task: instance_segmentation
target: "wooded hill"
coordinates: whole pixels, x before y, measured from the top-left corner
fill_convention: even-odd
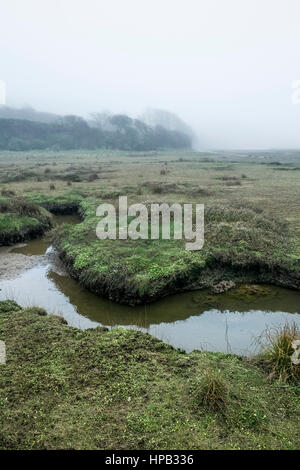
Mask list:
[[[17,151],[39,149],[61,150],[76,149],[92,149],[103,148],[138,151],[145,150],[155,150],[167,148],[181,149],[191,147],[191,137],[185,133],[175,130],[167,129],[159,125],[153,127],[140,120],[131,118],[125,115],[113,115],[108,117],[105,126],[92,121],[88,122],[79,116],[70,116],[58,117],[52,122],[44,122],[15,118],[0,118],[0,149]]]

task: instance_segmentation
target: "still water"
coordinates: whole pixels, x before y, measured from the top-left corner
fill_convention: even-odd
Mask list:
[[[30,257],[30,268],[15,270],[11,275],[0,278],[0,300],[12,298],[23,306],[37,305],[43,307],[50,313],[63,316],[70,325],[85,329],[102,325],[110,328],[117,327],[132,328],[147,332],[178,348],[188,351],[199,349],[249,355],[259,350],[257,339],[266,328],[275,328],[287,322],[294,322],[300,326],[300,292],[271,286],[244,286],[220,295],[213,295],[206,291],[198,291],[174,295],[151,304],[131,307],[118,304],[93,294],[81,286],[66,273],[49,241],[45,237],[13,248],[6,256],[5,262],[9,265],[20,258],[24,260]],[[79,219],[74,216],[60,216],[55,218],[57,223],[78,223]],[[0,251],[0,265],[4,255]]]

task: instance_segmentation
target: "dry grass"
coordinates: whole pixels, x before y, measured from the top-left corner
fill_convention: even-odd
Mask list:
[[[0,213],[12,213],[18,216],[33,217],[39,217],[41,214],[40,208],[38,206],[27,201],[21,197],[17,197],[13,198],[0,200]]]
[[[300,331],[298,326],[294,323],[286,323],[283,327],[279,328],[267,329],[259,340],[266,339],[268,344],[264,346],[264,351],[261,357],[263,364],[270,370],[270,378],[275,378],[282,382],[290,381],[295,383],[299,381],[300,377],[300,366],[292,362],[292,356],[294,352],[293,342],[300,339]]]
[[[204,406],[210,411],[224,413],[227,407],[229,391],[228,385],[223,378],[220,373],[220,371],[216,371],[212,369],[208,369],[203,375],[200,380],[194,393],[195,403],[196,401],[196,406]]]

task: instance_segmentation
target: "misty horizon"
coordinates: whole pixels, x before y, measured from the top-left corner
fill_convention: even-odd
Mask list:
[[[124,3],[116,0],[106,3],[89,0],[85,2],[45,1],[27,0],[25,4],[19,0],[14,0],[2,6],[1,16],[2,22],[0,35],[1,53],[0,79],[6,82],[6,106],[18,108],[28,105],[39,111],[63,115],[75,114],[88,120],[91,113],[107,110],[114,114],[125,114],[138,119],[147,108],[165,109],[178,115],[197,134],[199,149],[245,149],[300,148],[300,104],[293,104],[293,82],[300,79],[299,51],[300,35],[298,24],[300,5],[296,0],[262,1],[188,1],[184,3],[166,0],[163,4],[156,1],[147,4],[133,0]]]

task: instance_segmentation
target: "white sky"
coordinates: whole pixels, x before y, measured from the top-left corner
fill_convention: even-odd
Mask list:
[[[199,135],[203,147],[235,148],[300,147],[300,105],[292,105],[292,82],[300,79],[300,0],[35,0],[0,0],[0,78],[6,82],[7,104],[14,106],[29,104],[38,109],[61,113],[76,113],[86,116],[90,112],[108,109],[114,112],[126,112],[135,117],[147,107],[164,108],[179,114]]]

